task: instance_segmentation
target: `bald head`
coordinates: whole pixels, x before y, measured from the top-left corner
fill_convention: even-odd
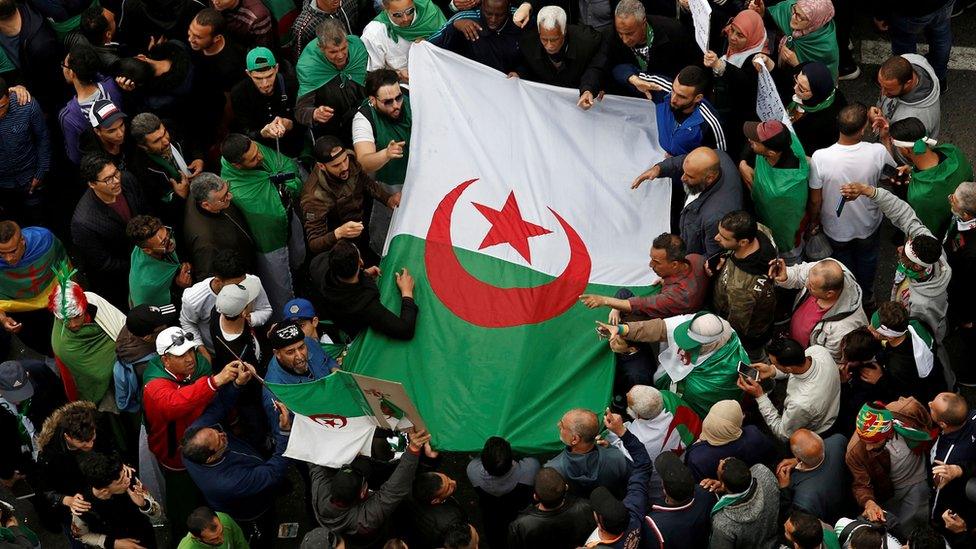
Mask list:
[[[790,449],[795,458],[809,468],[818,466],[824,460],[824,444],[822,438],[815,433],[807,429],[797,429],[790,438]]]
[[[593,444],[598,433],[600,424],[596,414],[589,410],[578,408],[566,412],[559,423],[560,435],[563,442],[570,446],[574,446],[581,445],[585,446]]]
[[[687,154],[682,165],[683,170],[682,181],[693,193],[703,192],[721,176],[720,159],[715,150],[707,147],[699,147]]]
[[[809,278],[812,281],[817,278],[816,285],[820,291],[825,292],[833,291],[838,294],[843,290],[844,284],[844,274],[843,269],[840,263],[834,260],[825,260],[815,264],[811,269]]]
[[[943,428],[948,427],[951,429],[956,429],[960,427],[966,422],[968,414],[968,406],[964,398],[960,395],[949,392],[944,392],[937,395],[929,404],[931,415],[933,420],[938,423],[943,424]]]

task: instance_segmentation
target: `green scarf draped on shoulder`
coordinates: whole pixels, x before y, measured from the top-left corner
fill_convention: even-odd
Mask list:
[[[752,194],[759,220],[771,230],[778,250],[784,252],[792,250],[799,244],[798,237],[799,229],[806,210],[808,187],[809,166],[803,149],[796,135],[791,133],[792,140],[791,149],[799,161],[798,168],[784,169],[772,167],[764,157],[757,155]]]
[[[959,148],[951,144],[946,143],[935,146],[934,150],[943,154],[945,159],[934,167],[920,171],[913,168],[908,186],[907,201],[922,222],[939,240],[947,230],[952,216],[947,196],[953,193],[962,181],[973,181],[973,169]]]
[[[739,361],[750,363],[748,356],[740,343],[738,336],[733,332],[728,342],[695,367],[685,378],[677,383],[677,393],[699,417],[704,418],[714,403],[727,399],[738,400],[742,394],[736,384],[738,374],[737,370]],[[655,384],[658,389],[669,390],[672,382],[669,374],[665,373]]]
[[[160,378],[175,380],[165,369],[161,359],[157,354],[151,358],[143,375],[143,386],[147,385],[150,381]],[[212,371],[211,363],[200,352],[195,351],[195,364],[194,371],[190,378],[186,383],[190,383],[194,382],[200,378],[211,375]]]
[[[838,75],[839,51],[836,39],[836,30],[834,21],[832,20],[813,32],[799,37],[793,37],[790,22],[793,7],[798,0],[788,0],[766,8],[779,28],[787,37],[786,45],[795,52],[799,62],[818,61],[828,66],[836,83]]]
[[[169,290],[180,267],[180,262],[175,252],[162,259],[157,259],[147,254],[140,247],[134,247],[130,260],[131,265],[129,275],[130,297],[129,295],[130,308],[143,304],[158,306],[170,304],[173,300]]]
[[[113,369],[116,358],[115,349],[115,341],[94,321],[83,325],[76,331],[68,330],[62,320],[55,318],[51,338],[52,347],[55,355],[71,374],[78,392],[78,398],[98,404],[104,397],[113,378]]]
[[[400,27],[393,23],[384,9],[373,19],[385,26],[390,37],[395,41],[400,38],[412,42],[419,38],[425,39],[439,30],[446,24],[446,18],[439,8],[429,0],[414,0],[414,6],[416,10],[412,23],[406,27]]]
[[[316,90],[338,76],[346,80],[351,80],[363,86],[367,70],[368,53],[361,39],[356,36],[348,35],[348,59],[346,64],[341,70],[325,57],[318,45],[317,40],[313,40],[303,49],[296,66],[299,83],[298,97],[302,97],[308,93]]]
[[[403,185],[408,163],[412,117],[409,96],[404,94],[402,106],[402,113],[399,120],[394,121],[380,113],[365,100],[363,105],[364,109],[373,122],[374,140],[377,150],[383,150],[390,141],[405,141],[403,158],[391,160],[375,173],[375,179],[389,185]]]
[[[285,210],[278,192],[269,180],[271,175],[277,173],[291,173],[295,175],[285,183],[293,197],[297,197],[300,189],[297,166],[293,160],[255,142],[262,154],[264,159],[260,168],[252,169],[244,169],[236,167],[225,159],[221,158],[221,177],[227,181],[233,195],[232,201],[242,212],[252,232],[259,252],[266,253],[283,248],[288,244],[288,221]]]

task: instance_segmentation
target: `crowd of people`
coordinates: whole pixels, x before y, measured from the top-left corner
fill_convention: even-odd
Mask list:
[[[19,499],[0,508],[0,548],[39,547],[39,529],[51,530],[73,547],[144,548],[269,547],[300,532],[276,512],[276,501],[295,495],[313,528],[299,533],[302,548],[575,548],[964,548],[976,545],[976,375],[969,366],[976,307],[976,188],[971,164],[958,146],[938,141],[952,38],[949,19],[971,7],[965,0],[859,2],[822,0],[706,0],[712,10],[708,52],[698,49],[690,0],[373,0],[0,0],[0,357],[19,356],[0,365],[0,482]],[[419,315],[412,273],[391,265],[401,303],[389,309],[379,298],[379,254],[405,182],[411,139],[409,52],[423,40],[516,78],[579,90],[578,108],[597,110],[606,93],[644,98],[656,114],[658,142],[666,155],[630,183],[671,187],[670,232],[651,236],[650,267],[659,280],[651,294],[582,295],[580,305],[610,313],[597,328],[616,364],[612,399],[605,410],[568,409],[551,431],[564,447],[557,455],[520,456],[498,432],[459,476],[422,431],[377,431],[371,453],[337,469],[286,458],[293,415],[263,383],[312,383],[341,368],[348,344],[367,330],[410,341]],[[851,33],[856,16],[868,16],[891,41],[892,55],[874,73],[854,62]],[[760,120],[755,108],[759,77],[768,70],[786,109],[784,119]],[[878,101],[844,97],[839,80],[876,78]],[[897,244],[897,272],[879,274],[883,224]],[[477,494],[477,510],[455,497],[459,482]],[[33,506],[39,522],[24,523],[24,505]],[[915,52],[922,33],[930,44],[925,57]]]

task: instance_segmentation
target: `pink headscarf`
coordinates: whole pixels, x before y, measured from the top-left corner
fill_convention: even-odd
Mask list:
[[[833,19],[835,11],[831,0],[797,0],[796,5],[808,20],[810,25],[804,29],[792,32],[793,37],[799,37],[813,32],[821,28]]]
[[[747,37],[747,46],[734,51],[730,43],[725,56],[730,57],[738,53],[748,50],[759,50],[766,51],[766,34],[762,17],[756,12],[750,9],[746,9],[739,12],[725,28],[723,31],[727,36],[731,31],[732,27],[734,27]]]

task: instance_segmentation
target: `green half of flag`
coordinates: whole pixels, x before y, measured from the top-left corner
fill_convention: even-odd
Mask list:
[[[668,439],[672,431],[677,432],[685,449],[689,446],[697,439],[701,432],[701,418],[678,395],[670,391],[663,390],[660,391],[665,410],[672,414],[673,419],[665,439]]]
[[[542,323],[502,328],[484,328],[458,318],[430,288],[424,261],[425,240],[411,235],[397,235],[390,243],[389,251],[382,263],[385,274],[407,267],[417,281],[414,296],[419,309],[415,337],[409,341],[395,341],[371,331],[355,340],[343,365],[352,372],[403,383],[440,449],[459,451],[480,451],[486,439],[494,435],[505,436],[518,451],[535,452],[554,450],[560,446],[556,424],[565,411],[579,406],[600,413],[609,401],[615,362],[607,343],[597,338],[595,320],[606,321],[608,309],[586,309],[575,296],[567,312]],[[536,287],[554,280],[552,276],[475,252],[453,248],[462,266],[477,279],[500,288]],[[400,299],[393,275],[379,279],[384,305],[398,313]],[[612,296],[619,287],[590,284],[584,292]],[[652,292],[650,272],[647,287],[628,288],[639,296]]]
[[[367,402],[351,375],[342,371],[336,371],[328,376],[312,382],[295,384],[284,384],[268,383],[267,387],[288,409],[298,414],[314,418],[320,416],[336,416],[346,418],[372,415]]]

